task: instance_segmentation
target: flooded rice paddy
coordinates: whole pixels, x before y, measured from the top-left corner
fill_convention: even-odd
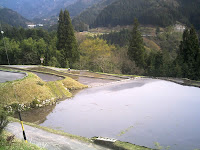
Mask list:
[[[73,98],[61,101],[55,106],[51,106],[47,108],[41,108],[42,113],[41,114],[38,108],[37,111],[32,110],[32,112],[28,114],[27,113],[23,114],[25,121],[28,117],[30,122],[39,122],[41,126],[51,127],[50,128],[62,130],[69,133],[86,137],[100,136],[113,138],[139,145],[155,148],[154,143],[156,142],[165,147],[170,146],[170,150],[189,150],[200,149],[200,108],[199,110],[200,102],[200,88],[179,85],[171,82],[153,79],[138,79],[124,82],[107,85],[99,87],[88,88],[77,93]],[[45,109],[49,109],[46,112]]]
[[[0,71],[0,83],[2,83],[8,81],[12,81],[16,80],[21,79],[26,76],[24,75],[26,74],[21,73],[9,72],[4,71]]]

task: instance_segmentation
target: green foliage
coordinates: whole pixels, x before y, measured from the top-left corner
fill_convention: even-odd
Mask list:
[[[130,36],[131,38],[131,32],[130,34],[129,30],[124,29],[119,32],[112,32],[108,34],[104,34],[99,36],[99,38],[101,38],[107,41],[108,41],[109,44],[113,44],[121,46],[121,47],[127,45],[129,42]]]
[[[134,22],[134,26],[132,32],[131,39],[129,43],[130,44],[128,50],[128,55],[130,59],[130,60],[135,62],[137,66],[143,68],[144,66],[145,61],[144,63],[145,50],[144,47],[143,39],[139,30],[139,24],[137,19],[135,19]]]
[[[36,83],[41,86],[45,85],[44,84],[43,82],[39,81]]]
[[[68,6],[67,9],[69,12],[71,17],[74,17],[78,15],[87,8],[88,8],[95,4],[96,3],[100,2],[102,0],[91,0],[87,1],[83,0],[79,0],[73,4]]]
[[[118,149],[133,150],[154,150],[149,148],[136,145],[126,142],[117,141],[113,144],[118,147]]]
[[[169,76],[171,72],[169,66],[170,68],[171,63],[167,57],[166,59],[167,55],[168,54],[165,54],[159,51],[160,52],[151,52],[147,58],[146,63],[146,67],[147,65],[145,72],[146,70],[146,74],[150,76],[154,76],[158,77]]]
[[[117,0],[103,0],[89,8],[85,10],[76,17],[73,18],[72,22],[75,28],[75,30],[80,31],[84,31],[88,29],[88,24],[89,26],[93,24],[96,18],[103,9],[107,6],[111,4],[115,1]]]
[[[131,126],[126,129],[121,131],[117,136],[122,136],[131,130],[134,126]]]
[[[95,27],[104,26],[109,26],[124,25],[128,25],[132,24],[132,20],[136,17],[140,22],[142,24],[148,24],[161,26],[165,27],[175,23],[175,21],[179,20],[182,16],[177,9],[176,4],[166,1],[148,0],[150,1],[142,0],[117,0],[117,1],[108,6],[101,11],[92,25]]]
[[[57,36],[58,40],[57,45],[58,50],[64,49],[65,38],[65,34],[63,33],[65,29],[63,28],[65,28],[64,25],[64,14],[62,10],[61,9],[59,16],[58,25]]]
[[[4,129],[7,125],[8,124],[8,120],[7,120],[7,113],[3,110],[3,108],[0,107],[0,138],[1,138],[1,135]],[[1,140],[1,139],[0,140]]]
[[[55,32],[47,33],[49,32],[42,30],[44,29],[32,29],[14,28],[10,28],[7,26],[3,26],[4,33],[5,37],[3,42],[3,40],[1,36],[0,39],[0,64],[8,64],[5,49],[7,49],[9,58],[11,64],[28,64],[26,65],[33,64],[40,64],[40,59],[41,57],[45,58],[44,61],[44,65],[55,65],[60,68],[60,65],[59,60],[61,60],[62,55],[59,51],[58,52],[56,47],[57,39],[56,34]],[[5,44],[4,46],[4,42],[5,40]]]
[[[39,106],[40,102],[36,99],[34,100],[30,103],[30,107],[32,108],[36,108],[38,104]]]
[[[162,149],[169,150],[170,148],[170,146],[165,147],[160,145],[158,142],[155,142],[154,144],[157,150],[164,150]]]
[[[194,25],[197,30],[199,30],[200,28],[200,17],[199,19],[200,13],[200,1],[196,0],[189,0],[191,1],[183,0],[177,0],[180,4],[181,2],[181,6],[183,6],[179,8],[179,10],[183,15],[184,16],[186,17],[182,19],[187,20],[188,20],[189,23],[187,24],[191,24]]]
[[[60,65],[56,57],[52,57],[48,63],[48,66],[56,67],[60,67]]]
[[[19,110],[20,108],[19,103],[14,103],[10,105],[12,109],[13,112],[14,110],[14,112]]]
[[[92,71],[101,72],[114,73],[119,74],[123,73],[124,74],[141,74],[145,71],[142,69],[137,67],[135,63],[130,60],[127,54],[127,52],[128,48],[126,47],[120,48],[119,46],[118,48],[113,45],[108,44],[105,40],[97,38],[89,38],[85,40],[80,44],[80,62],[75,65],[79,69],[87,69]]]
[[[175,59],[177,57],[177,53],[179,49],[180,42],[182,38],[182,34],[184,33],[180,32],[176,32],[173,27],[170,26],[165,29],[164,28],[164,32],[159,32],[156,37],[153,38],[154,41],[159,44],[162,50],[162,51],[166,51],[169,52],[171,59]]]
[[[115,48],[116,47],[112,45],[108,45],[107,42],[101,39],[97,38],[98,39],[87,39],[83,42],[80,45],[80,50],[81,54],[80,61],[80,69],[88,69],[94,71],[98,71],[107,72],[110,70],[111,70],[112,65],[111,64],[111,56],[112,52]]]
[[[191,29],[186,29],[184,32],[183,36],[183,40],[180,45],[180,49],[176,60],[181,69],[182,73],[182,77],[191,79],[195,80],[199,80],[200,79],[199,72],[200,60],[199,62],[200,55],[199,40],[196,32],[193,26]]]
[[[128,25],[132,24],[132,21],[136,16],[141,24],[148,25],[153,25],[162,27],[166,27],[174,24],[178,21],[188,25],[193,24],[198,30],[200,27],[200,21],[199,17],[200,11],[200,1],[194,0],[186,1],[188,0],[173,0],[175,1],[167,0],[128,0],[104,0],[82,12],[81,14],[73,19],[73,24],[76,30],[80,31],[84,30],[84,25],[88,25],[91,27],[107,27],[121,25]]]
[[[191,29],[186,29],[183,34],[183,41],[180,42],[179,50],[175,50],[178,49],[173,46],[171,49],[174,48],[174,50],[170,51],[170,47],[171,46],[164,46],[165,40],[160,40],[162,44],[161,43],[162,52],[152,52],[147,56],[145,69],[146,75],[152,76],[167,77],[171,77],[188,78],[194,80],[199,80],[200,78],[200,55],[199,40],[195,30],[193,26]],[[171,36],[174,34],[169,34],[163,33],[162,37],[165,39],[167,34],[168,36],[166,37],[174,37],[171,39],[173,39],[177,36]],[[173,58],[171,54],[176,54]],[[158,38],[161,38],[160,34],[159,36],[158,34]],[[174,40],[172,40],[169,40],[169,42]],[[178,42],[180,40],[177,40],[177,44]],[[174,58],[176,56],[178,57]]]
[[[79,52],[76,39],[74,33],[73,27],[71,23],[71,19],[70,18],[69,13],[66,9],[64,12],[61,10],[59,15],[59,19],[58,24],[59,22],[57,34],[58,40],[57,46],[58,50],[60,50],[63,57],[61,60],[60,65],[61,63],[61,67],[66,67],[67,65],[66,61],[67,62],[68,62],[71,67],[72,65],[72,64],[79,60],[80,55]]]
[[[39,147],[28,142],[27,144],[25,141],[20,140],[16,138],[15,137],[15,136],[5,131],[4,131],[0,140],[0,150],[44,150],[43,148],[39,148]]]

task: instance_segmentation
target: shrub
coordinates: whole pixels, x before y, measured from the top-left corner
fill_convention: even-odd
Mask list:
[[[7,118],[7,114],[1,107],[0,110],[0,136],[2,133],[4,128],[7,126],[8,122]]]

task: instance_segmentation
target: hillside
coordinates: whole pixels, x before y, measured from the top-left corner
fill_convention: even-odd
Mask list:
[[[81,31],[82,29],[87,27],[87,25],[90,25],[94,23],[92,22],[94,22],[96,18],[103,9],[107,6],[111,4],[115,1],[117,0],[101,0],[100,2],[85,10],[79,15],[72,20],[72,22],[76,30],[80,30]]]
[[[56,15],[61,10],[59,9],[65,8],[70,5],[77,1],[77,0],[40,0],[5,0],[1,0],[0,2],[0,6],[6,7],[16,11],[24,17],[28,18],[29,19],[38,18]]]
[[[178,8],[180,4],[169,1],[159,0],[153,0],[149,1],[143,0],[125,0],[127,1],[121,0],[117,0],[117,1],[107,7],[103,10],[101,12],[97,17],[94,23],[93,24],[94,27],[101,26],[110,26],[123,25],[127,25],[132,24],[135,17],[138,18],[139,22],[142,24],[147,24],[161,26],[165,27],[175,23],[176,21],[180,21],[181,18],[183,18],[181,13],[177,10],[177,6]]]
[[[188,25],[193,24],[198,29],[200,29],[200,0],[193,0],[189,1],[185,0],[153,0],[149,1],[143,0],[104,0],[89,8],[84,11],[78,16],[73,19],[73,23],[75,27],[75,29],[80,31],[79,29],[83,28],[88,25],[90,28],[99,27],[107,27],[121,25],[128,25],[132,24],[135,17],[138,18],[139,22],[144,25],[152,25],[157,26],[164,27],[175,24],[177,21]]]
[[[179,7],[179,11],[182,13],[186,20],[195,26],[195,28],[199,30],[200,28],[200,0],[189,0],[191,1],[185,0],[176,0],[180,2],[178,3],[181,3],[181,6]]]
[[[19,26],[23,27],[27,27],[27,23],[29,22],[31,22],[20,15],[16,12],[10,9],[6,8],[0,8],[0,21],[4,23],[8,24],[12,26],[19,27]]]
[[[121,25],[129,25],[133,23],[133,18],[137,17],[140,23],[144,25],[152,25],[164,27],[174,24],[178,21],[187,25],[194,24],[197,29],[200,29],[200,0],[147,0],[86,0],[37,0],[33,1],[29,0],[19,0],[15,1],[11,0],[1,0],[0,5],[13,10],[17,12],[26,18],[30,19],[34,19],[35,22],[50,25],[57,23],[57,17],[60,9],[65,9],[69,10],[70,14],[73,19],[73,24],[76,30],[81,31],[87,30],[88,28],[99,27],[107,27]]]
[[[83,11],[88,8],[101,1],[102,0],[79,0],[73,4],[70,5],[65,8],[69,11],[71,17],[74,17],[78,15]]]

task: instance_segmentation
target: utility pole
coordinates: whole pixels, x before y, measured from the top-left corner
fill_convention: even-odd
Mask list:
[[[26,143],[27,143],[26,135],[25,132],[22,119],[21,116],[20,110],[18,113],[19,113],[19,117],[22,129],[23,133],[23,136]]]

